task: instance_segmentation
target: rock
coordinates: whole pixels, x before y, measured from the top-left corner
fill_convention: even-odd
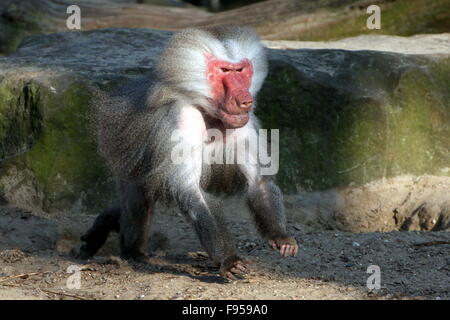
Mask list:
[[[324,190],[330,188],[364,184],[379,179],[407,174],[420,175],[427,174],[448,176],[450,155],[450,122],[449,88],[450,82],[450,54],[422,55],[406,55],[387,52],[328,50],[271,50],[271,70],[260,95],[256,112],[267,128],[280,128],[280,172],[278,178],[284,189],[293,192],[297,190]]]
[[[334,41],[281,41],[283,40],[274,41],[266,40],[264,42],[267,47],[275,49],[339,49],[356,51],[365,50],[385,51],[408,54],[449,54],[450,33],[442,33],[440,34],[422,35],[417,35],[409,37],[378,35],[362,35]]]
[[[145,4],[137,4],[137,1],[127,0],[104,0],[100,1],[80,0],[75,1],[69,0],[2,0],[0,4],[0,54],[8,54],[14,51],[27,35],[68,31],[66,21],[69,16],[66,11],[69,6],[75,4],[80,7],[81,15],[81,30],[88,30],[111,27],[178,29],[185,27],[193,21],[200,20],[211,15],[207,12],[196,8],[179,8],[182,1],[172,0],[147,0]]]
[[[287,209],[288,219],[294,222],[304,224],[315,229],[335,229],[350,232],[384,232],[396,230],[409,231],[427,231],[450,230],[450,179],[446,176],[424,176],[419,177],[409,176],[399,176],[391,178],[377,180],[358,186],[351,186],[340,188],[335,188],[322,191],[303,191],[296,195],[287,195],[285,199],[291,203],[291,207]]]
[[[362,34],[375,35],[387,35],[410,36],[416,34],[449,32],[450,28],[450,2],[446,0],[436,0],[432,2],[425,0],[412,0],[408,1],[394,0],[381,0],[377,1],[365,0],[332,1],[327,0],[319,1],[301,1],[291,0],[285,2],[285,6],[295,6],[288,9],[294,14],[285,13],[278,19],[268,19],[266,23],[257,24],[257,29],[268,40],[329,41],[357,36]],[[367,14],[367,8],[371,5],[376,5],[380,7],[380,30],[367,28],[367,21],[371,14]]]
[[[278,181],[286,193],[300,193],[301,201],[290,201],[290,212],[300,223],[312,218],[319,225],[346,230],[372,230],[371,221],[375,219],[391,228],[406,228],[408,217],[417,216],[420,227],[432,230],[446,226],[448,217],[443,205],[448,198],[448,193],[426,202],[426,210],[411,214],[422,204],[408,201],[409,208],[393,202],[389,212],[379,208],[379,202],[390,196],[388,180],[404,176],[429,177],[434,182],[420,187],[431,194],[437,184],[441,191],[448,187],[450,156],[450,85],[450,51],[444,54],[440,47],[437,54],[411,55],[391,52],[324,49],[269,50],[270,66],[269,76],[258,98],[257,113],[266,128],[280,129],[280,169]],[[58,210],[95,211],[109,203],[115,196],[108,172],[98,155],[87,126],[88,87],[92,85],[112,86],[152,70],[153,65],[170,32],[139,29],[105,29],[93,31],[58,33],[27,38],[19,49],[9,57],[0,58],[0,197],[20,207],[32,207],[52,212]],[[303,202],[320,204],[319,207],[299,205]],[[423,36],[424,42],[437,37]],[[396,219],[393,212],[397,208]]]
[[[27,168],[21,169],[15,166],[11,166],[7,170],[3,171],[3,174],[0,178],[0,190],[2,190],[2,197],[5,202],[8,203],[20,204],[20,208],[27,210],[33,210],[36,208],[42,208],[44,196],[40,185],[36,180],[33,172]]]
[[[213,13],[191,6],[184,8],[180,0],[147,0],[138,2],[131,0],[104,0],[100,1],[80,0],[2,0],[0,4],[0,54],[7,54],[14,51],[24,37],[33,34],[67,31],[66,20],[69,15],[65,12],[69,5],[77,4],[81,10],[81,27],[84,31],[94,29],[116,27],[139,28],[147,28],[165,30],[179,30],[187,27],[229,25],[244,25],[254,27],[266,40],[298,40],[309,41],[341,39],[363,34],[392,34],[407,36],[419,33],[440,33],[450,31],[450,6],[448,0],[433,0],[432,4],[427,0],[412,0],[406,1],[384,0],[371,1],[363,0],[282,0],[268,0],[221,12]],[[381,30],[370,30],[365,26],[369,16],[366,11],[368,6],[375,4],[381,7]]]

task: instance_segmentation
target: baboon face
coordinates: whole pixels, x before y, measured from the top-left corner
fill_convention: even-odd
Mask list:
[[[212,103],[217,109],[216,116],[223,124],[225,128],[240,128],[247,124],[249,120],[249,114],[253,105],[253,98],[250,92],[250,87],[252,82],[253,72],[253,67],[250,59],[243,59],[237,63],[233,63],[228,61],[219,59],[211,54],[205,54],[207,70],[207,79],[211,87],[212,95]]]
[[[166,84],[170,84],[171,88],[180,92],[180,96],[189,96],[185,101],[198,109],[202,114],[207,128],[215,128],[220,130],[240,128],[250,124],[252,117],[252,113],[256,106],[256,98],[268,71],[265,49],[255,32],[247,28],[233,27],[213,28],[203,29],[188,29],[174,35],[162,55],[159,64],[159,78]]]

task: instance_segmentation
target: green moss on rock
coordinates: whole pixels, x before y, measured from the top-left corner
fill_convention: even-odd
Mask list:
[[[450,73],[445,77],[435,77],[435,73],[430,79],[430,69],[415,69],[404,73],[400,79],[399,84],[393,94],[393,106],[390,110],[390,119],[388,147],[389,177],[406,172],[417,175],[426,174],[439,174],[440,170],[450,167],[450,105],[447,97],[450,90]],[[448,59],[446,63],[441,63],[439,68],[449,69]],[[441,91],[440,89],[447,85],[445,90]],[[431,69],[437,69],[434,65]]]
[[[103,206],[113,191],[107,180],[108,175],[102,159],[97,155],[95,143],[90,132],[88,124],[88,104],[89,98],[85,85],[78,83],[72,83],[59,94],[54,92],[46,87],[34,82],[11,81],[3,80],[0,84],[0,94],[2,98],[0,102],[0,149],[2,157],[2,174],[6,174],[11,167],[20,170],[28,170],[33,174],[32,183],[38,185],[43,195],[43,211],[53,211],[71,208],[78,202],[81,210],[96,210]]]
[[[2,98],[0,101],[0,160],[3,160],[30,148],[32,144],[40,135],[42,128],[42,119],[39,101],[40,97],[39,90],[39,86],[33,83],[20,81],[19,83],[4,78],[0,80],[0,95]]]
[[[102,161],[97,154],[95,144],[89,132],[88,123],[88,97],[86,88],[82,85],[74,83],[60,95],[56,95],[47,90],[42,91],[41,100],[45,107],[44,117],[45,125],[42,136],[25,156],[25,163],[35,174],[36,178],[42,186],[46,197],[44,203],[44,210],[54,210],[66,208],[81,196],[97,186],[99,182],[106,178],[106,170]]]
[[[280,62],[272,64],[271,71],[259,97],[257,113],[265,128],[280,129],[280,171],[277,178],[285,191],[291,192],[297,189],[320,190],[349,185],[358,185],[378,179],[404,174],[434,174],[438,175],[447,174],[450,163],[450,111],[449,99],[450,79],[448,60],[437,61],[411,58],[411,66],[389,76],[381,73],[386,78],[384,83],[378,83],[381,79],[375,75],[370,79],[362,73],[367,63],[354,56],[354,73],[365,79],[357,80],[352,91],[352,82],[343,83],[345,75],[337,76],[332,83],[305,75],[292,65]],[[370,92],[365,96],[359,92],[360,87],[378,89],[379,96]],[[379,72],[382,67],[374,63],[370,72]]]

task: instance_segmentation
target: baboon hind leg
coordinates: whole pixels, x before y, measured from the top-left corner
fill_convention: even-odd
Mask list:
[[[108,236],[111,231],[116,231],[117,233],[120,229],[120,225],[119,222],[121,213],[121,209],[117,206],[108,209],[101,213],[95,220],[93,226],[80,238],[84,242],[82,245],[78,254],[77,258],[86,259],[92,257],[103,245],[106,241]]]
[[[121,256],[125,259],[132,259],[141,262],[148,262],[147,248],[151,219],[153,215],[154,207],[154,201],[146,196],[144,187],[134,184],[120,184],[121,196],[121,209],[122,213],[120,217],[120,236]]]

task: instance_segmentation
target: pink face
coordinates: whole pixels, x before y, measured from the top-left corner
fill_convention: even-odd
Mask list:
[[[213,95],[213,102],[217,109],[217,113],[219,120],[221,120],[225,128],[239,128],[245,125],[249,119],[249,113],[253,104],[253,98],[249,90],[252,80],[253,72],[253,68],[251,63],[247,58],[237,63],[231,63],[227,61],[220,60],[210,54],[206,55],[207,69],[207,78],[211,86]]]

